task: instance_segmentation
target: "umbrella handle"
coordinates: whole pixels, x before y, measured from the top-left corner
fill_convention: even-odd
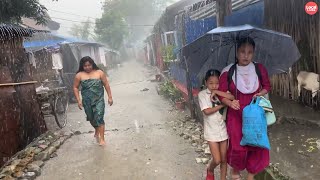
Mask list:
[[[236,86],[235,92],[236,90],[235,95],[235,99],[238,99],[238,95],[237,82],[237,65],[235,65],[235,71],[234,69],[235,73],[234,71],[235,75],[235,88]],[[237,61],[237,43],[235,43],[235,64],[239,63]]]

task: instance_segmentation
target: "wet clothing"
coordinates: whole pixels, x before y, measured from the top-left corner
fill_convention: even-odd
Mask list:
[[[271,88],[267,70],[263,65],[259,64],[258,63],[258,67],[261,73],[262,78],[262,82],[259,80],[259,88],[254,92],[249,94],[245,94],[238,90],[237,91],[237,98],[236,95],[236,86],[233,80],[230,84],[230,88],[228,91],[228,83],[227,81],[228,71],[223,72],[220,78],[219,90],[225,92],[229,91],[239,100],[240,104],[240,110],[237,111],[230,108],[228,108],[227,117],[227,130],[229,137],[229,144],[227,154],[227,161],[230,166],[235,169],[240,171],[245,169],[249,172],[253,174],[259,173],[266,168],[269,164],[270,158],[269,154],[269,150],[257,147],[245,146],[241,146],[240,142],[242,138],[242,113],[244,108],[249,105],[254,95],[255,94],[260,92],[261,88],[266,90],[269,92]],[[219,97],[221,101],[223,97]]]
[[[81,80],[81,89],[82,101],[85,112],[87,116],[87,121],[90,121],[91,125],[95,128],[105,124],[104,119],[105,108],[104,93],[104,87],[102,81],[99,79],[89,79],[85,80]]]
[[[204,138],[206,141],[215,142],[219,142],[227,140],[228,138],[225,121],[223,119],[222,115],[218,110],[218,112],[208,115],[203,114],[204,124]],[[210,98],[211,94],[211,93],[208,89],[204,89],[206,90],[201,91],[198,96],[200,108],[201,110],[202,111],[206,109],[211,108],[214,106],[212,105],[217,105],[212,102]]]

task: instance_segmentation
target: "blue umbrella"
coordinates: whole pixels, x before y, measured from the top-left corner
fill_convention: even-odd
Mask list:
[[[187,59],[189,71],[194,74],[197,74],[199,78],[202,78],[207,70],[211,68],[221,70],[228,65],[235,62],[236,47],[236,43],[239,38],[251,37],[255,42],[256,46],[254,60],[256,62],[262,63],[267,69],[270,75],[286,72],[300,57],[299,51],[291,36],[285,34],[270,30],[254,27],[250,25],[241,25],[243,26],[225,27],[219,27],[212,30],[193,42],[183,48],[183,54]]]

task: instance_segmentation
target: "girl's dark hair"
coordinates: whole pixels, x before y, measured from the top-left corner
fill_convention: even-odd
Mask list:
[[[201,90],[203,90],[205,86],[206,81],[212,76],[214,77],[218,77],[219,78],[221,73],[220,72],[220,71],[212,69],[211,69],[207,71],[204,79],[203,80],[201,88]]]
[[[91,57],[87,56],[83,57],[80,61],[79,65],[79,69],[77,73],[85,71],[84,70],[84,64],[87,62],[89,62],[92,66],[94,70],[99,70],[99,68]]]
[[[208,80],[211,76],[216,77],[218,77],[219,78],[221,73],[220,72],[220,71],[212,69],[211,69],[207,71],[205,77],[205,81],[209,81]]]
[[[240,38],[237,42],[237,48],[239,49],[242,45],[249,44],[253,46],[253,49],[255,49],[255,44],[254,40],[250,37],[246,37],[244,38]]]

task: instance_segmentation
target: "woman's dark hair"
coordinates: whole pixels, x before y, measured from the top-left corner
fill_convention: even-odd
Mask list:
[[[255,49],[255,44],[254,40],[250,37],[246,37],[244,38],[240,38],[237,42],[237,48],[239,49],[242,45],[249,44],[253,46],[253,49]]]
[[[92,58],[88,56],[83,57],[80,61],[79,65],[79,69],[77,73],[85,71],[84,70],[84,64],[87,62],[89,62],[92,66],[94,70],[99,70],[98,66],[96,64]]]

